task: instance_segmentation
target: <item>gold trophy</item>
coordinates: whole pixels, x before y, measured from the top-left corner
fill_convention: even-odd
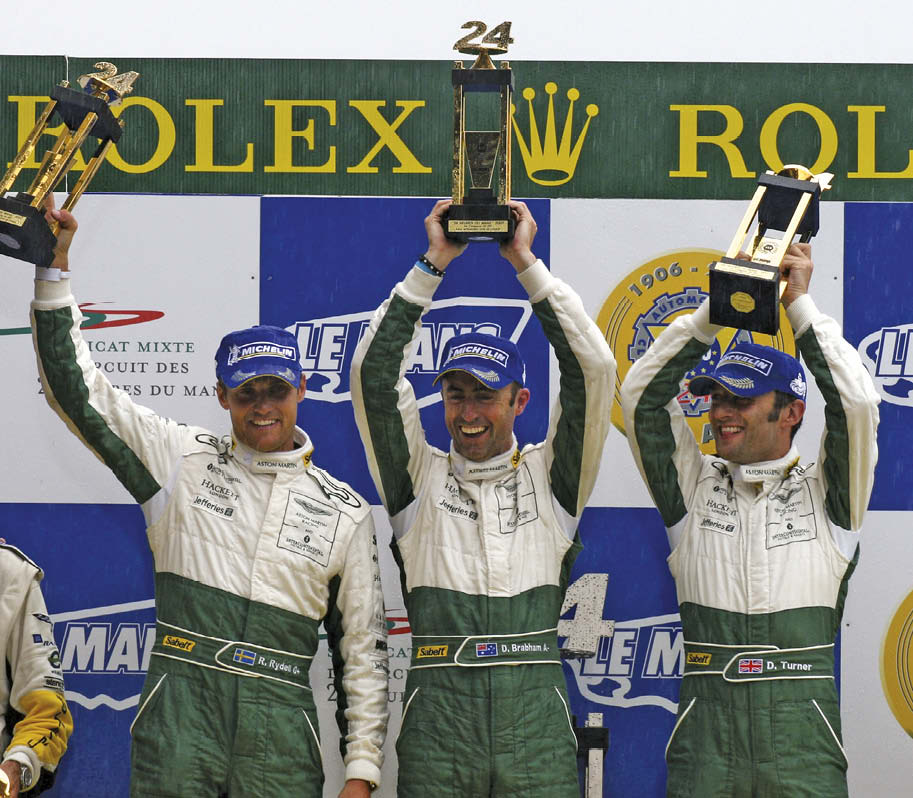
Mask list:
[[[120,104],[124,95],[133,90],[133,83],[139,75],[131,71],[118,75],[116,67],[108,62],[100,62],[93,65],[100,71],[80,76],[77,81],[82,90],[71,89],[67,80],[52,89],[50,100],[0,183],[0,254],[46,267],[51,263],[59,225],[46,223],[44,208],[46,198],[67,174],[80,147],[90,134],[99,140],[98,146],[61,207],[68,210],[73,208],[102,163],[110,146],[120,139],[124,124],[112,114],[110,107]],[[63,125],[54,146],[46,152],[34,179],[26,191],[15,193],[11,189],[24,164],[31,158],[39,138],[45,131],[55,111]]]
[[[821,192],[830,188],[831,173],[815,175],[801,165],[786,165],[777,173],[769,171],[759,176],[757,189],[725,256],[709,266],[710,318],[714,324],[775,335],[779,326],[779,301],[787,283],[780,278],[780,264],[797,234],[802,242],[808,242],[819,230],[819,200]],[[756,215],[759,223],[749,251],[750,260],[738,259],[738,255]]]
[[[474,30],[454,44],[454,50],[478,57],[469,69],[465,69],[462,61],[455,61],[452,73],[454,96],[452,195],[453,202],[444,220],[444,231],[449,238],[460,241],[503,241],[513,237],[514,223],[510,209],[511,151],[510,113],[512,92],[512,74],[507,61],[493,63],[490,56],[506,53],[510,42],[510,22],[501,23],[478,41],[473,41],[486,32],[488,26],[478,21],[470,21],[461,26]],[[481,101],[494,92],[501,96],[497,130],[466,130],[467,95]],[[491,185],[497,171],[497,194]]]

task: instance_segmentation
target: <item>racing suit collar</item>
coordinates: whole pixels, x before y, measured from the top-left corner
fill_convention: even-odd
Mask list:
[[[477,462],[468,460],[457,452],[451,441],[450,456],[450,462],[453,473],[458,478],[476,481],[485,481],[502,477],[516,468],[520,458],[516,437],[512,435],[512,445],[507,451],[485,461]]]
[[[787,453],[779,459],[749,464],[739,464],[728,462],[727,466],[734,481],[755,482],[782,481],[799,462],[799,453],[794,444]]]
[[[295,426],[294,439],[297,448],[290,451],[274,452],[259,452],[238,441],[232,434],[232,455],[240,461],[251,471],[255,473],[296,473],[304,469],[310,464],[313,451],[313,445],[308,435],[300,428]]]

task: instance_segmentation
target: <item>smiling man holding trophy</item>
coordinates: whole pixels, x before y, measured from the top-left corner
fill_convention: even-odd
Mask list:
[[[515,798],[579,798],[575,740],[558,643],[557,626],[571,565],[581,547],[576,527],[594,484],[608,427],[616,363],[606,341],[571,287],[553,275],[532,250],[537,225],[527,205],[509,198],[508,76],[491,65],[485,39],[475,46],[469,35],[456,48],[480,53],[472,70],[455,69],[454,198],[437,202],[425,220],[428,247],[374,315],[353,357],[351,377],[352,403],[373,479],[392,523],[394,555],[400,567],[413,642],[401,731],[397,743],[400,798]],[[476,331],[452,337],[444,347],[437,382],[441,386],[444,421],[452,442],[445,452],[426,441],[414,392],[405,374],[410,350],[421,335],[421,320],[453,261],[475,240],[499,241],[499,254],[511,264],[556,355],[560,374],[560,393],[545,440],[520,446],[514,434],[514,422],[531,400],[523,357],[514,340]],[[471,137],[463,124],[463,87],[498,87],[502,129]],[[510,24],[505,22],[489,34],[490,52],[504,52]],[[470,163],[473,187],[463,194],[463,157]],[[498,157],[502,159],[497,197],[489,185]]]

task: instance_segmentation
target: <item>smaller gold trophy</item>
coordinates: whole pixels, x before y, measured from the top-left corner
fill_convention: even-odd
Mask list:
[[[821,192],[830,188],[831,173],[815,175],[803,166],[787,165],[777,173],[769,171],[759,176],[757,189],[725,256],[709,266],[710,318],[714,324],[775,335],[779,326],[779,301],[786,284],[780,274],[780,266],[796,235],[802,243],[809,241],[819,230],[819,200]],[[748,251],[750,260],[738,259],[738,255],[756,215],[758,219],[758,227]]]
[[[490,55],[505,54],[510,43],[510,22],[501,23],[477,42],[473,41],[488,30],[483,22],[471,21],[461,27],[475,30],[455,43],[454,50],[478,57],[469,69],[465,69],[462,61],[455,61],[452,72],[454,99],[452,188],[453,202],[444,220],[445,235],[457,241],[503,241],[513,237],[514,223],[509,205],[511,172],[511,143],[510,114],[512,90],[512,74],[507,61],[502,61],[496,66]],[[497,130],[466,130],[467,96],[475,93],[500,95],[500,105]],[[497,194],[491,185],[497,171]]]
[[[138,72],[128,72],[118,75],[116,67],[108,62],[99,62],[94,65],[98,72],[83,75],[77,79],[81,90],[69,88],[69,81],[63,81],[52,90],[50,100],[0,183],[0,254],[45,267],[52,262],[58,224],[47,224],[44,211],[45,200],[68,172],[80,147],[90,134],[99,140],[98,146],[61,207],[70,211],[88,186],[103,161],[110,146],[120,139],[124,122],[115,118],[109,107],[119,105],[124,95],[132,91]],[[32,156],[39,138],[45,131],[55,113],[64,124],[54,146],[46,152],[34,179],[26,191],[16,193],[10,191],[24,165]]]

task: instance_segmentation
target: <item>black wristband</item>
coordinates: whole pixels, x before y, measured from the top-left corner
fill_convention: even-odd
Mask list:
[[[435,276],[440,277],[444,277],[444,272],[436,267],[425,255],[421,255],[417,260],[417,264],[421,264],[419,267]]]

